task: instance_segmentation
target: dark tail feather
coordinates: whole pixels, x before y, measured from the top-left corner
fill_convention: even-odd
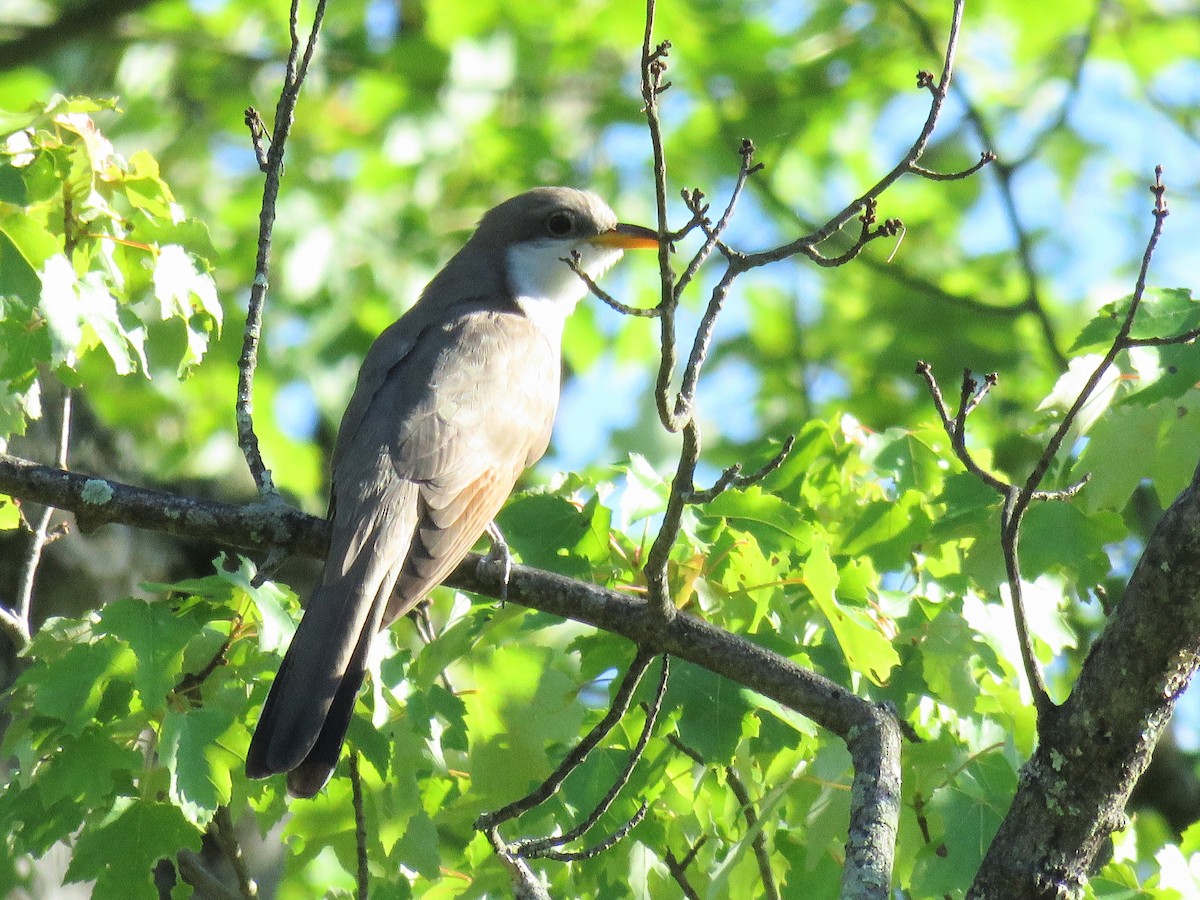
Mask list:
[[[290,652],[285,657],[279,668],[260,715],[246,758],[245,770],[248,777],[254,779],[265,778],[279,771],[268,762],[268,754],[276,728],[279,712],[278,707],[283,691],[281,686],[286,680],[292,659]]]
[[[296,776],[292,794],[311,797],[324,783],[335,764],[364,675],[366,658],[373,635],[378,630],[390,583],[385,588],[374,578],[375,590],[365,589],[364,581],[351,577],[334,584],[320,586],[314,593],[269,692],[247,754],[246,774],[253,779],[306,767],[306,771]]]
[[[365,665],[372,638],[378,628],[378,616],[373,618],[361,635],[353,657],[338,688],[316,741],[304,759],[288,773],[287,782],[289,795],[301,798],[311,798],[325,786],[337,764],[365,673]]]

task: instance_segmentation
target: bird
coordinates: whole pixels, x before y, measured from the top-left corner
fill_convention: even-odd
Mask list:
[[[372,636],[414,607],[452,572],[493,521],[520,477],[547,450],[560,393],[562,335],[565,321],[589,288],[567,261],[594,280],[611,267],[626,249],[659,247],[658,231],[619,222],[610,207],[595,193],[566,187],[540,187],[515,196],[485,213],[472,236],[425,288],[414,305],[378,337],[366,355],[333,448],[328,519],[331,542],[323,570],[268,693],[246,755],[246,775],[256,779],[287,772],[287,791],[294,797],[312,797],[324,787],[337,764],[364,676]]]

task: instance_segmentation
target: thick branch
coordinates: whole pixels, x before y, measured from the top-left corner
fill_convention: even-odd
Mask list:
[[[1022,769],[1017,795],[987,854],[968,898],[1033,898],[1065,896],[1082,885],[1104,841],[1123,823],[1125,804],[1176,704],[1200,661],[1200,470],[1159,522],[1111,620],[1089,654],[1073,692],[1041,734],[1036,754]]]
[[[514,565],[508,585],[508,600],[552,614],[579,621],[627,638],[644,651],[680,657],[772,699],[818,723],[846,741],[854,766],[851,812],[843,880],[843,897],[882,900],[888,896],[900,805],[900,729],[892,714],[832,681],[750,641],[681,611],[666,620],[641,599],[563,576]],[[264,550],[276,545],[317,558],[324,554],[327,543],[326,522],[285,506],[254,504],[243,506],[194,499],[57,470],[0,455],[0,492],[74,511],[83,524],[117,522],[220,543],[239,548]],[[446,581],[449,586],[497,598],[503,587],[498,567],[478,565],[481,557],[471,554]]]
[[[325,522],[286,505],[236,504],[187,497],[156,489],[142,488],[38,464],[10,456],[0,455],[0,493],[74,512],[81,529],[86,530],[105,524],[118,523],[193,539],[208,541],[245,550],[259,550],[277,543],[290,551],[321,558],[329,542]]]

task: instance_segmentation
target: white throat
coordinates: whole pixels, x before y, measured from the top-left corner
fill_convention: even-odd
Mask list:
[[[572,251],[579,252],[579,267],[594,281],[620,259],[622,252],[620,248],[601,247],[587,241],[570,242],[541,239],[512,245],[507,250],[508,283],[516,302],[524,314],[553,342],[560,343],[566,318],[588,291],[580,277],[561,259],[569,257]]]

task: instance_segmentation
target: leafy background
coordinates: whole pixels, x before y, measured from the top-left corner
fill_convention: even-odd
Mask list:
[[[799,434],[789,462],[763,484],[697,510],[672,561],[679,602],[869,695],[893,702],[925,741],[907,745],[897,884],[912,898],[962,894],[1006,807],[1034,730],[1003,595],[996,499],[954,464],[913,365],[924,358],[950,387],[963,369],[1000,373],[1000,385],[970,421],[978,457],[1016,478],[1028,470],[1073,383],[1067,357],[1102,351],[1105,324],[1129,292],[1148,230],[1152,167],[1164,164],[1172,213],[1151,274],[1158,291],[1143,326],[1155,334],[1192,324],[1196,260],[1200,24],[1195,3],[995,3],[967,12],[954,94],[924,163],[935,170],[962,170],[991,148],[1001,160],[964,182],[905,179],[885,196],[880,214],[904,219],[905,236],[838,270],[787,262],[740,279],[701,391],[706,470],[766,460],[784,434]],[[77,387],[73,466],[216,497],[248,500],[253,488],[233,441],[232,404],[262,182],[241,120],[246,106],[272,111],[286,48],[286,5],[276,2],[8,3],[0,6],[0,132],[34,134],[5,144],[0,174],[0,423],[17,454],[48,460],[62,385]],[[536,183],[592,186],[628,221],[650,221],[653,206],[635,76],[644,8],[631,2],[397,3],[333,3],[288,149],[256,402],[263,453],[290,501],[320,514],[332,434],[366,346],[417,294],[487,206]],[[42,630],[19,665],[3,747],[12,764],[0,811],[9,852],[0,870],[5,888],[45,896],[60,881],[94,883],[95,897],[188,892],[158,860],[188,850],[219,859],[216,834],[236,832],[264,894],[292,898],[354,887],[354,823],[345,776],[316,801],[286,804],[280,785],[245,781],[239,770],[258,705],[312,570],[297,562],[262,589],[250,587],[251,566],[205,547],[110,529],[52,544],[34,610]],[[366,785],[373,896],[503,896],[508,878],[471,822],[534,785],[596,718],[632,651],[605,634],[441,591],[434,598],[435,641],[423,645],[405,623],[380,640],[390,647],[351,731]],[[914,72],[938,68],[949,3],[663,3],[657,33],[674,43],[664,104],[671,188],[699,186],[717,203],[732,184],[740,138],[753,138],[763,163],[729,236],[742,249],[763,249],[838,210],[899,159],[928,109]],[[679,897],[664,862],[705,838],[689,872],[702,896],[757,896],[760,876],[731,778],[749,786],[783,897],[835,896],[848,802],[846,751],[806,721],[697,670],[676,666],[663,721],[626,792],[597,829],[612,831],[645,799],[653,811],[627,842],[589,862],[544,865],[555,895]],[[1094,474],[1077,500],[1031,510],[1023,542],[1038,651],[1062,697],[1158,514],[1195,466],[1197,354],[1190,346],[1130,355],[1051,480]],[[569,377],[553,448],[501,521],[524,562],[632,589],[676,445],[653,422],[654,325],[588,303],[571,319],[564,348]],[[1152,795],[1089,890],[1101,896],[1189,896],[1198,892],[1196,806],[1178,816]],[[520,824],[531,835],[580,818],[606,787],[642,724],[636,712],[558,799]],[[652,262],[628,258],[606,285],[629,303],[653,303]],[[1195,783],[1196,703],[1186,700],[1177,727],[1184,787]],[[7,504],[3,568],[14,574],[26,543]],[[695,324],[702,291],[681,318]]]

